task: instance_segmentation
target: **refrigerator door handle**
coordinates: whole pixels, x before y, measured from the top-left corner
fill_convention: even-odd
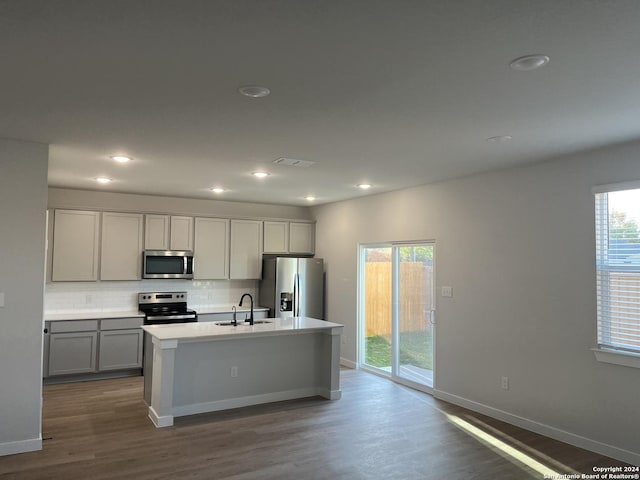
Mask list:
[[[296,272],[296,274],[294,274],[293,297],[293,302],[292,315],[295,316],[299,316],[299,295],[298,291],[299,283],[299,276]]]
[[[298,298],[296,316],[300,316],[300,308],[302,293],[300,287],[300,275],[296,273],[296,280],[297,286]]]
[[[293,290],[292,309],[292,316],[296,316],[296,302],[297,298],[296,279],[297,274],[294,274],[293,281]]]

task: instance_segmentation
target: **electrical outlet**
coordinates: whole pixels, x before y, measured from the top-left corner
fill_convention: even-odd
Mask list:
[[[91,304],[92,302],[92,295],[87,294],[85,299],[85,303],[87,304]]]
[[[230,370],[230,376],[234,378],[238,377],[238,367],[236,366],[232,366]]]
[[[509,379],[507,376],[503,376],[501,379],[501,388],[504,390],[509,390]]]
[[[453,288],[450,286],[443,286],[441,290],[441,293],[442,297],[453,297]]]

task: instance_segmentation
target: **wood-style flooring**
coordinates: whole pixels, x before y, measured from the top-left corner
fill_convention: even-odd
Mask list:
[[[543,479],[544,473],[522,463],[534,459],[533,465],[559,473],[591,473],[594,466],[625,465],[620,462],[526,431],[437,400],[430,396],[398,385],[388,380],[358,370],[342,370],[343,399],[335,401],[313,398],[180,418],[174,427],[156,429],[147,417],[147,408],[142,399],[142,377],[45,386],[44,390],[43,451],[0,457],[0,479],[65,479],[199,480],[210,479],[448,479]],[[513,452],[522,452],[528,457],[517,461]],[[479,431],[491,436],[479,439]]]

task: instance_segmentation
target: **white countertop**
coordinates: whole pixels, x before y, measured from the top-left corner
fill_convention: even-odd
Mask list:
[[[286,335],[294,333],[304,333],[335,329],[342,331],[343,325],[307,317],[288,317],[286,318],[275,318],[263,319],[272,322],[252,325],[226,326],[217,325],[213,322],[191,323],[160,325],[148,325],[141,327],[147,332],[159,340],[177,340],[181,342],[211,340],[221,340],[227,338],[253,336]]]
[[[234,305],[211,305],[213,306],[189,307],[194,310],[199,314],[209,314],[228,313],[232,313],[232,308]],[[238,313],[243,312],[241,313],[250,312],[250,307],[246,306],[241,307],[236,305],[236,309]],[[265,307],[255,306],[253,311],[266,311],[269,309]]]
[[[76,311],[66,312],[44,312],[44,321],[88,320],[118,318],[145,317],[138,309],[135,310],[113,311],[109,312],[103,311],[88,311],[80,312]],[[194,307],[188,306],[199,314],[207,314],[232,313],[232,305],[211,305],[213,306]],[[250,311],[250,307],[236,307],[238,313],[246,313]],[[253,311],[267,311],[268,308],[256,306]]]
[[[54,313],[49,313],[45,312],[44,317],[45,322],[46,321],[84,320],[105,319],[119,318],[144,317],[144,315],[137,310],[128,310],[130,311],[96,312],[76,312]]]

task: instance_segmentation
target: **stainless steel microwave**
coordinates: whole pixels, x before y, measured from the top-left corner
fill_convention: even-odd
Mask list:
[[[189,251],[157,250],[145,250],[143,254],[143,278],[148,279],[193,279],[193,252]]]

